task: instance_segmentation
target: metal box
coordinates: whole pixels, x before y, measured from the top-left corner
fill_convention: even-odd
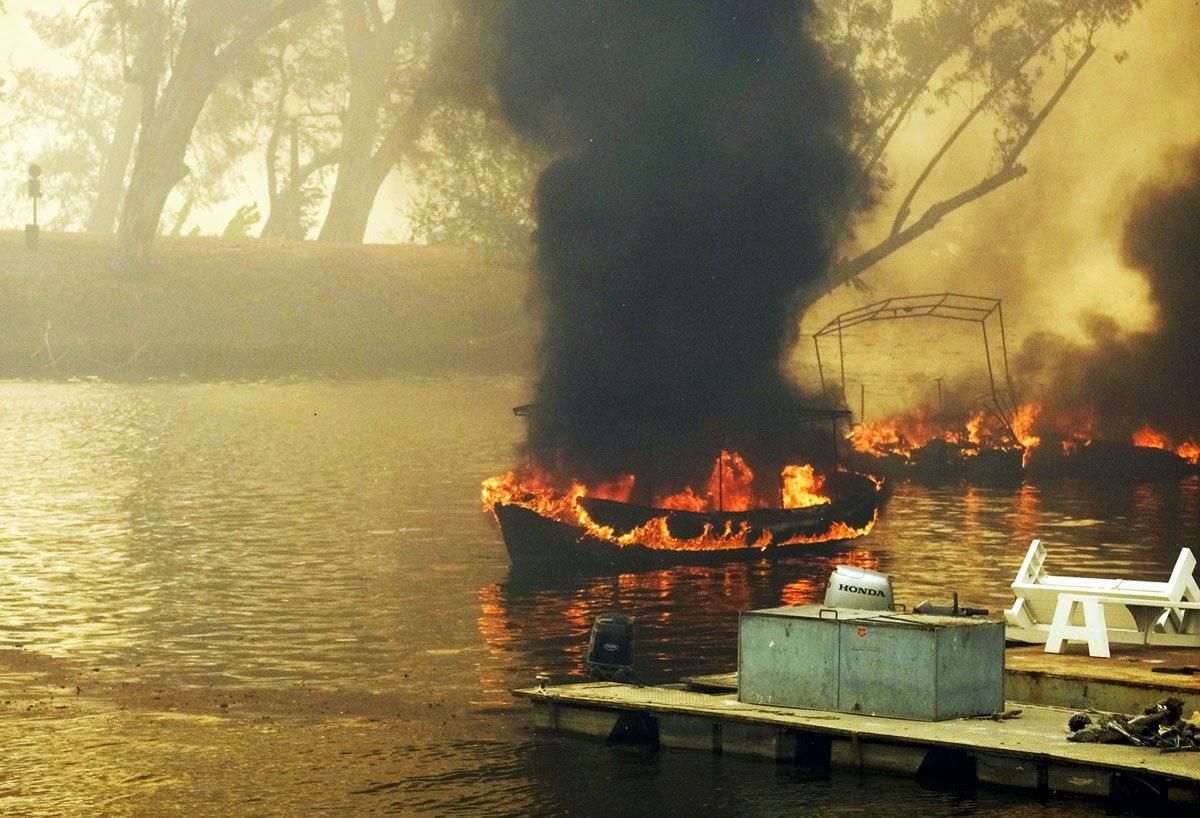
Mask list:
[[[739,700],[749,703],[822,710],[835,710],[890,717],[932,721],[995,713],[1004,710],[1004,629],[1003,622],[894,612],[833,609],[812,605],[759,610],[740,614],[738,648]]]

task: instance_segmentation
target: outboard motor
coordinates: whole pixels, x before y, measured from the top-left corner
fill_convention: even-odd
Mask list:
[[[891,580],[888,575],[868,569],[838,564],[830,576],[824,601],[826,607],[871,610],[894,610],[894,600]]]
[[[633,621],[627,617],[617,614],[604,614],[595,618],[591,633],[585,663],[585,671],[588,676],[602,681],[627,681],[633,679]]]

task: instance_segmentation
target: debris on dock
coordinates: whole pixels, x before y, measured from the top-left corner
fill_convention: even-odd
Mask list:
[[[1165,752],[1200,751],[1200,711],[1195,712],[1189,720],[1183,720],[1184,702],[1172,696],[1147,707],[1140,715],[1134,716],[1098,712],[1095,720],[1086,712],[1076,713],[1068,720],[1068,729],[1072,731],[1067,741],[1086,743],[1127,744],[1139,747],[1155,747]]]

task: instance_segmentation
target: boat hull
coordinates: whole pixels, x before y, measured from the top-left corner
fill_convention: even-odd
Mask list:
[[[793,537],[820,538],[840,523],[857,530],[869,525],[883,497],[876,484],[859,475],[843,475],[864,481],[827,506],[790,510],[768,509],[740,512],[706,514],[672,511],[609,501],[585,501],[589,512],[622,535],[654,517],[666,517],[671,534],[681,538],[694,537],[707,523],[720,532],[728,522],[736,531],[745,523],[746,535],[735,539],[732,547],[696,549],[651,547],[638,543],[623,545],[590,535],[584,528],[545,517],[519,504],[498,504],[494,509],[513,566],[587,570],[624,570],[681,565],[708,565],[777,558],[839,545],[858,537],[832,537],[815,542],[800,542],[787,545],[774,544]],[[753,545],[764,531],[772,533],[772,544],[762,548]]]

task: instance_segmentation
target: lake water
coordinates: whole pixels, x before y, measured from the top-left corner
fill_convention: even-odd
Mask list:
[[[1053,566],[1094,575],[1164,575],[1182,545],[1200,546],[1200,490],[1195,480],[1175,485],[1111,486],[1065,483],[1016,489],[900,486],[873,534],[848,548],[775,564],[676,569],[554,584],[512,574],[499,534],[478,500],[481,479],[511,466],[523,425],[508,409],[529,395],[523,380],[457,376],[344,382],[192,383],[0,383],[0,647],[4,647],[0,712],[0,813],[31,815],[289,814],[764,815],[1087,815],[1096,805],[1067,799],[1045,806],[986,790],[971,798],[924,790],[904,778],[845,775],[814,781],[785,767],[699,753],[647,754],[532,733],[527,706],[508,694],[543,672],[560,681],[576,674],[593,616],[619,610],[636,619],[639,673],[654,681],[733,668],[738,611],[818,599],[832,564],[845,560],[893,573],[898,601],[946,600],[955,589],[965,602],[998,610],[1009,602],[1007,587],[1032,536],[1048,541]]]

